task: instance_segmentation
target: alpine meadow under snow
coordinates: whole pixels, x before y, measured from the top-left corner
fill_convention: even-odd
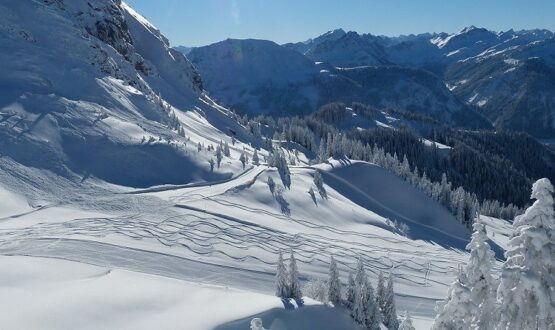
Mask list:
[[[434,329],[555,330],[555,222],[553,194],[555,155],[548,146],[555,126],[552,98],[553,32],[541,30],[497,33],[472,27],[455,34],[430,34],[389,38],[336,30],[305,42],[280,45],[265,40],[227,40],[201,48],[173,47],[154,25],[121,0],[21,0],[0,2],[0,329],[121,329],[262,330]],[[512,77],[527,76],[527,85],[516,106],[512,101]],[[543,126],[535,130],[528,114],[516,114],[529,104]],[[533,87],[546,80],[541,91]]]

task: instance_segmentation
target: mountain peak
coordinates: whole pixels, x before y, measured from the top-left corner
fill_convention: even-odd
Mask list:
[[[462,34],[470,32],[475,30],[479,30],[480,28],[475,27],[477,26],[471,25],[469,26],[468,26],[462,29],[459,33]]]
[[[341,38],[347,34],[342,28],[338,28],[338,29],[328,31],[325,33],[315,38],[313,41],[317,43],[320,42],[327,40],[336,40]]]

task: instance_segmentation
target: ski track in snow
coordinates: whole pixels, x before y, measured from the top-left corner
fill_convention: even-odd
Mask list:
[[[78,218],[62,222],[42,222],[26,227],[9,228],[9,223],[0,230],[0,253],[6,255],[20,255],[59,258],[113,268],[119,268],[182,279],[241,288],[268,293],[273,291],[274,273],[277,252],[294,249],[304,281],[313,275],[325,276],[330,256],[334,256],[343,271],[351,270],[358,257],[362,256],[369,272],[375,278],[379,270],[386,272],[391,271],[404,286],[445,290],[457,268],[457,264],[464,261],[465,255],[422,241],[414,241],[398,235],[388,236],[366,232],[346,230],[282,214],[233,202],[227,195],[251,188],[266,171],[265,166],[257,166],[234,178],[217,184],[144,190],[134,195],[170,194],[168,205],[155,210],[156,215],[139,213],[107,217],[94,217]],[[416,296],[410,294],[396,294],[400,310],[406,309],[417,315],[432,317],[436,297]],[[274,219],[275,225],[267,226],[228,214],[226,210],[236,209]],[[306,230],[290,230],[287,225],[292,223]],[[297,170],[308,170],[305,166]]]

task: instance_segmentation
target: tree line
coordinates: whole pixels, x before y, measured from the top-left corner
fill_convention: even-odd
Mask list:
[[[402,175],[406,180],[442,203],[463,223],[470,227],[476,210],[485,215],[511,220],[527,206],[528,199],[525,187],[530,185],[534,178],[555,176],[555,156],[527,134],[460,130],[440,126],[431,118],[413,118],[404,113],[393,112],[409,121],[422,120],[424,135],[407,126],[401,126],[394,129],[387,128],[359,129],[340,129],[338,123],[352,112],[369,120],[384,116],[384,112],[354,102],[347,111],[345,104],[335,103],[322,107],[317,113],[304,117],[275,118],[264,116],[240,118],[240,122],[256,136],[282,141],[294,142],[306,148],[312,154],[314,162],[325,161],[330,157],[343,157],[374,162],[376,153],[385,154],[380,165],[398,174],[399,163],[403,163],[406,157],[412,175]],[[441,150],[435,145],[423,144],[423,137],[450,146],[450,150]],[[450,187],[450,199],[444,194],[442,199],[437,199],[437,186]]]

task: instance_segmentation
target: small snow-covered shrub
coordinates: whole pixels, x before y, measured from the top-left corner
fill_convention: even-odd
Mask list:
[[[328,286],[326,281],[319,279],[315,278],[311,278],[305,285],[302,290],[305,296],[324,303],[328,301]]]

